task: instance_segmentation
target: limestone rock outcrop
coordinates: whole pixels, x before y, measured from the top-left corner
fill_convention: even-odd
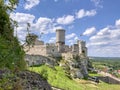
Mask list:
[[[88,74],[88,59],[89,58],[85,57],[84,58],[77,55],[75,56],[73,56],[73,57],[62,60],[59,65],[65,68],[65,71],[66,69],[68,73],[69,71],[69,73],[72,79],[73,78],[87,78]]]
[[[2,88],[2,90],[7,90],[11,87],[11,89],[8,90],[10,90],[52,90],[50,85],[49,85],[47,81],[38,74],[34,72],[26,71],[18,71],[14,73],[9,70],[5,70],[7,69],[3,70],[0,70],[0,80],[2,83],[0,84],[0,88]],[[6,80],[6,82],[3,81]]]

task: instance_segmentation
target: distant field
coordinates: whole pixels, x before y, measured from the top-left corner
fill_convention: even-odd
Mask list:
[[[101,68],[108,67],[115,70],[119,70],[120,68],[120,57],[90,57],[90,59],[94,67],[100,69]]]
[[[96,60],[120,60],[120,57],[90,57],[91,59]]]
[[[48,81],[52,86],[60,88],[66,90],[120,90],[120,85],[114,85],[108,84],[101,82],[98,84],[94,83],[90,81],[79,79],[73,80],[67,77],[65,72],[62,67],[56,66],[55,68],[51,68],[45,65],[41,65],[43,66],[34,67],[30,67],[29,70],[36,72],[40,74],[46,79],[48,80]]]

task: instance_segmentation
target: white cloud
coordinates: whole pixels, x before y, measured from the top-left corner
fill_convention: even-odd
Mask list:
[[[70,39],[75,37],[77,35],[75,33],[71,33],[71,34],[66,35],[66,39]]]
[[[18,22],[18,26],[16,30],[15,28],[14,34],[15,36],[17,32],[17,35],[20,41],[23,42],[24,42],[26,34],[28,33],[26,33],[27,31],[27,23],[30,23],[31,27],[33,26],[33,22],[35,18],[35,16],[31,14],[19,13],[12,13],[10,14],[10,18],[11,18],[16,21]],[[30,29],[30,31],[31,31],[31,30]]]
[[[36,28],[35,29],[40,31],[38,32],[43,32],[45,34],[49,33],[51,29],[52,27],[53,29],[53,23],[52,19],[44,17],[40,17],[37,21],[35,25],[36,25]]]
[[[78,19],[79,18],[83,18],[85,16],[85,12],[84,9],[79,10],[76,14]]]
[[[59,0],[54,0],[54,2],[57,2],[61,0]],[[71,1],[69,0],[63,0],[66,2]]]
[[[78,36],[75,36],[74,39],[75,41],[79,40]]]
[[[55,23],[55,20],[53,19],[48,18],[44,17],[40,17],[36,20],[34,19],[36,19],[34,15],[25,13],[20,13],[16,12],[18,13],[11,13],[10,16],[12,19],[18,22],[18,25],[17,30],[15,30],[14,34],[15,32],[15,36],[17,31],[17,34],[20,41],[26,40],[25,39],[25,37],[27,33],[27,23],[30,23],[30,32],[32,33],[36,33],[38,36],[41,32],[45,34],[43,35],[50,33],[55,33],[56,28],[57,29],[61,29],[62,27]]]
[[[49,43],[55,43],[56,39],[56,37],[51,37],[49,41]]]
[[[85,15],[88,16],[95,16],[97,12],[95,11],[97,10],[89,10],[91,11],[86,11]]]
[[[55,33],[56,29],[62,29],[62,27],[57,25],[54,21],[54,19],[52,19],[44,17],[40,17],[35,24],[35,29],[39,31],[39,32],[43,32],[45,34],[51,33]]]
[[[51,32],[56,32],[57,29],[63,29],[63,27],[61,26],[57,26],[53,27],[53,31],[52,29]]]
[[[119,51],[120,45],[120,27],[117,27],[118,23],[117,26],[115,22],[115,26],[112,26],[115,28],[108,27],[108,26],[100,30],[98,30],[100,31],[95,34],[97,35],[95,35],[91,37],[90,37],[89,41],[87,45],[89,49],[90,52],[89,53],[90,55],[103,56],[107,56],[107,55],[112,57],[113,56],[119,56],[120,50]],[[118,19],[117,21],[119,21]]]
[[[72,23],[76,20],[74,19],[80,19],[84,17],[88,17],[95,16],[97,14],[96,10],[88,10],[90,11],[87,10],[81,9],[73,15],[65,15],[62,17],[57,18],[56,21],[57,23],[63,25],[67,25]]]
[[[67,41],[70,45],[73,45],[74,44],[74,40],[71,39]]]
[[[98,47],[93,46],[95,47],[90,47],[89,50],[89,55],[92,56],[106,57],[119,57],[120,49],[119,51],[120,45],[119,46],[117,45],[118,46],[114,46],[100,47],[96,46]]]
[[[96,28],[94,27],[90,27],[92,28],[87,28],[83,34],[84,35],[90,36],[91,35],[95,33],[96,32]]]
[[[80,19],[81,18],[88,16],[95,16],[97,12],[96,11],[96,10],[85,11],[84,9],[80,9],[76,14],[76,17]]]
[[[80,9],[77,13],[74,14],[76,15],[66,15],[62,17],[57,18],[56,21],[58,24],[67,25],[72,23],[76,20],[74,19],[80,18],[78,19],[88,16],[88,17],[91,16],[95,16],[97,12],[96,11],[96,10],[85,11],[84,9]]]
[[[72,45],[76,43],[77,43],[78,37],[75,37],[72,39],[67,40],[67,42],[70,44],[68,45]]]
[[[107,45],[109,43],[104,41],[102,42],[103,41],[99,42],[94,42],[89,44],[88,46],[90,45],[93,46],[91,45],[96,46],[100,46]]]
[[[120,19],[116,20],[116,21],[115,25],[118,26],[120,26]]]
[[[107,27],[102,29],[96,34],[99,35],[104,35],[108,33],[109,33],[109,28]]]
[[[26,4],[25,4],[24,8],[28,10],[37,5],[40,3],[40,0],[26,0]]]
[[[25,23],[29,23],[27,22],[32,23],[34,21],[35,17],[35,16],[31,14],[19,13],[11,13],[10,16],[11,18],[19,23],[23,23],[21,24]]]
[[[74,16],[70,15],[66,15],[68,16],[64,16],[57,19],[56,21],[58,24],[62,24],[65,25],[73,23],[74,19],[75,20]]]
[[[103,8],[102,4],[101,6],[102,0],[91,0],[91,2],[93,2],[96,8],[97,7]]]
[[[73,33],[66,35],[65,39],[66,37],[66,42],[67,42],[71,45],[75,43],[76,43],[79,38],[78,37],[75,33]]]
[[[110,28],[105,31],[103,31],[107,28],[103,28],[105,29],[100,30],[96,35],[91,37],[90,40],[93,44],[94,42],[96,46],[96,43],[102,43],[105,42],[104,45],[105,43],[111,45],[112,45],[117,43],[117,45],[120,38],[120,29],[110,29]],[[116,41],[117,41],[117,42],[116,43]],[[120,43],[119,42],[119,44],[120,44]],[[98,45],[99,45],[100,44],[98,44]],[[103,44],[101,44],[101,45],[102,45]]]

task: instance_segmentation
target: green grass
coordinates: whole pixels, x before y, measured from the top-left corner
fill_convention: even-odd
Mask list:
[[[92,77],[97,76],[102,76],[102,75],[95,73],[89,73],[89,76],[94,76]]]
[[[46,79],[47,79],[50,84],[55,87],[61,88],[65,90],[120,90],[120,85],[115,85],[107,84],[102,82],[98,84],[93,83],[89,81],[82,80],[76,79],[78,80],[73,80],[67,77],[66,73],[65,72],[62,67],[56,66],[55,68],[51,68],[45,65],[41,65],[43,66],[34,67],[30,67],[29,70],[34,71],[40,74]]]
[[[70,79],[66,76],[65,72],[62,68],[57,66],[53,69],[54,68],[49,68],[48,66],[42,65],[44,66],[36,67],[31,67],[30,70],[34,71],[41,74],[44,78],[46,78],[51,85],[57,87],[62,88],[66,90],[82,90],[84,87],[81,85],[80,85],[76,82]]]
[[[100,82],[102,83],[98,84],[98,90],[120,90],[120,85],[110,84],[106,84],[108,83]]]

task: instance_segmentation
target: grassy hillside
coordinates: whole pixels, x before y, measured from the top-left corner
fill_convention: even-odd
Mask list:
[[[45,65],[41,65],[43,66],[33,67],[28,68],[32,71],[34,71],[40,74],[46,79],[47,79],[50,84],[55,87],[61,88],[65,90],[119,90],[120,86],[120,85],[114,85],[108,84],[101,82],[98,84],[94,83],[90,81],[81,80],[79,79],[73,80],[67,77],[66,73],[65,72],[62,67],[56,66],[55,68],[51,68]]]
[[[65,89],[66,90],[81,90],[85,88],[81,85],[80,85],[76,82],[70,79],[66,76],[65,72],[62,68],[57,66],[54,68],[49,68],[48,66],[42,65],[44,66],[36,67],[31,67],[30,70],[40,73],[44,78],[48,80],[49,83],[53,86]]]

